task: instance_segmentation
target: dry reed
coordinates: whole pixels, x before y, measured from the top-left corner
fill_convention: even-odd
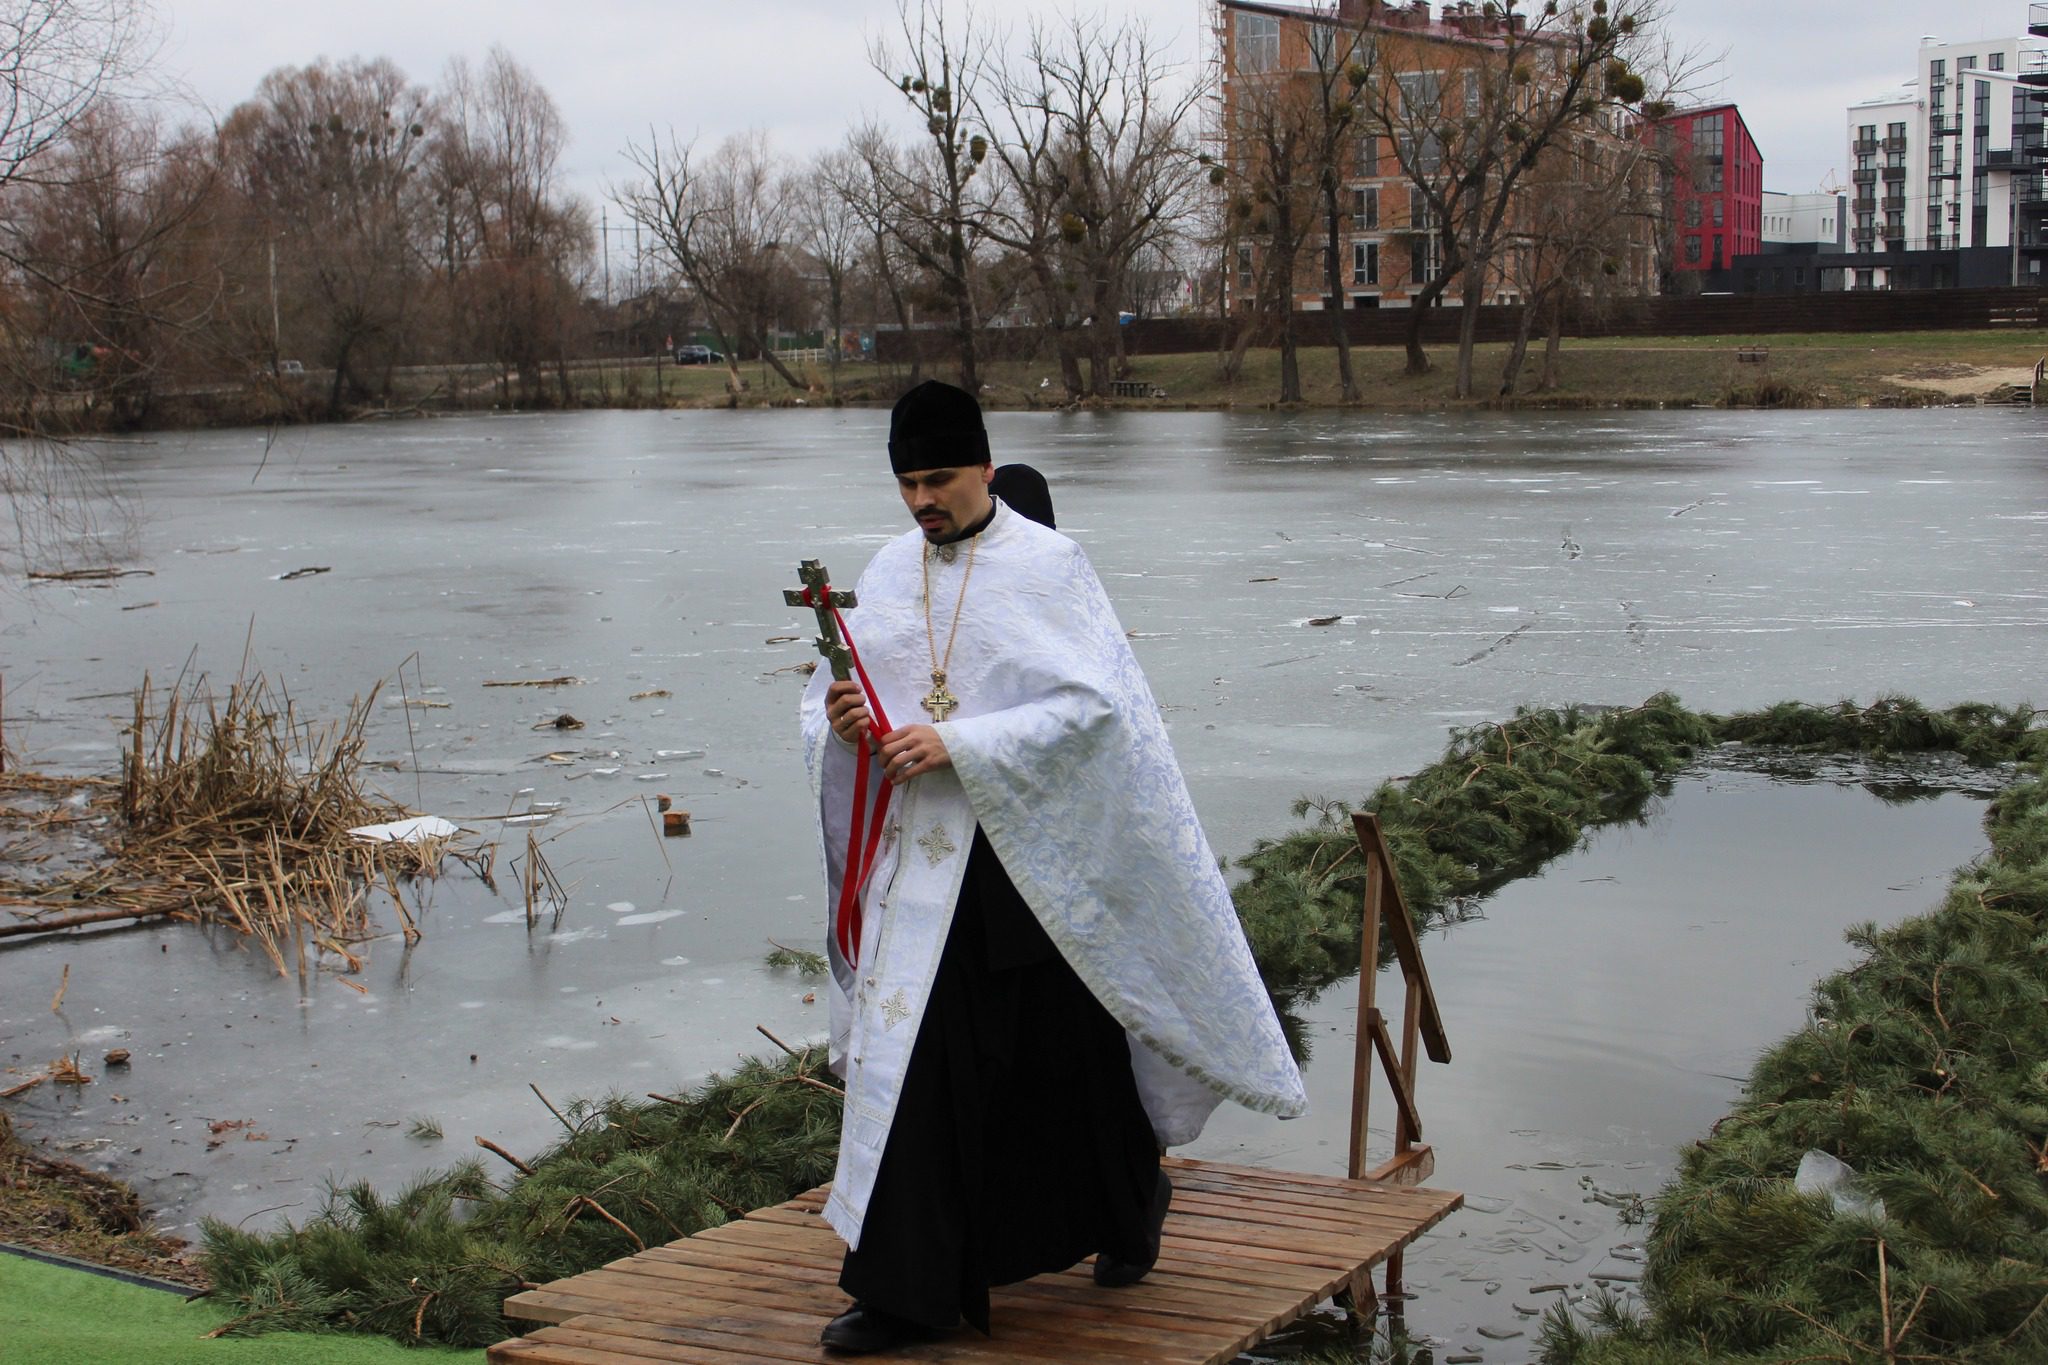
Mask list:
[[[349,964],[356,961],[346,945],[371,936],[370,896],[380,889],[395,902],[408,941],[419,933],[399,890],[403,879],[437,874],[448,840],[364,842],[348,833],[355,827],[402,819],[410,812],[368,789],[362,777],[364,732],[378,689],[353,703],[338,723],[302,722],[289,695],[259,676],[237,680],[222,702],[199,688],[169,690],[156,714],[147,677],[137,693],[118,783],[95,783],[95,807],[119,814],[118,833],[102,860],[33,880],[0,875],[0,904],[14,910],[15,923],[0,923],[0,937],[125,918],[159,917],[224,924],[255,941],[282,975],[295,960],[302,977],[307,943]]]

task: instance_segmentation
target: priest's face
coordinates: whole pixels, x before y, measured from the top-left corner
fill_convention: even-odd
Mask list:
[[[899,490],[906,506],[929,543],[940,543],[954,538],[985,516],[992,506],[988,486],[994,474],[993,462],[976,465],[945,467],[897,474]]]

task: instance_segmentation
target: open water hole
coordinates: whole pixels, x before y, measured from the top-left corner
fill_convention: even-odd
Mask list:
[[[328,1177],[398,1181],[468,1152],[477,1133],[524,1153],[548,1142],[556,1122],[534,1098],[670,1089],[766,1046],[757,1023],[794,1042],[823,1033],[805,981],[762,966],[768,943],[819,935],[816,850],[792,718],[808,629],[779,599],[800,557],[822,557],[843,583],[903,521],[880,454],[886,413],[843,411],[470,418],[402,425],[166,437],[108,445],[99,540],[36,540],[37,569],[112,562],[153,571],[103,588],[15,583],[0,592],[0,652],[11,747],[33,766],[109,771],[132,687],[191,669],[224,686],[247,657],[319,717],[386,678],[368,741],[391,795],[520,846],[526,831],[497,817],[564,800],[536,833],[572,895],[564,916],[529,933],[510,882],[495,896],[458,871],[421,889],[422,943],[370,942],[359,994],[322,971],[307,994],[232,937],[172,926],[24,946],[0,954],[0,1063],[30,1072],[57,1055],[130,1048],[135,1064],[74,1092],[41,1086],[11,1110],[30,1135],[129,1176],[188,1235],[201,1212],[258,1225],[312,1210]],[[1238,414],[994,414],[996,449],[1047,471],[1065,529],[1090,550],[1149,673],[1215,846],[1231,855],[1284,828],[1296,795],[1358,795],[1437,756],[1447,730],[1533,703],[1632,702],[1666,687],[1709,709],[1905,691],[1932,703],[2029,698],[2048,621],[2048,449],[2033,413],[1934,411],[1446,417]],[[1982,841],[1966,797],[1889,808],[1859,791],[1713,773],[1680,781],[1649,827],[1608,833],[1427,944],[1457,1060],[1420,1083],[1441,1182],[1476,1198],[1408,1261],[1415,1329],[1463,1343],[1482,1325],[1509,1331],[1536,1284],[1583,1282],[1627,1233],[1576,1182],[1651,1192],[1675,1149],[1723,1114],[1754,1051],[1798,1024],[1807,983],[1843,960],[1842,926],[1920,910]],[[1348,1083],[1349,991],[1337,987],[1316,1006],[1315,1117],[1295,1124],[1222,1116],[1196,1153],[1341,1170]],[[656,839],[642,799],[660,790],[694,813],[693,838]],[[1700,861],[1721,830],[1763,811],[1753,844]],[[576,687],[484,689],[482,682],[564,676]],[[406,1138],[412,1117],[437,1119],[444,1142]],[[1480,1342],[1489,1361],[1518,1359],[1519,1340]],[[65,964],[72,970],[61,1013],[47,1008]]]

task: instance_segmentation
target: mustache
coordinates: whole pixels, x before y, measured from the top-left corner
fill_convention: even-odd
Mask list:
[[[922,518],[928,516],[944,516],[948,515],[943,508],[937,505],[929,505],[913,509],[913,518]]]

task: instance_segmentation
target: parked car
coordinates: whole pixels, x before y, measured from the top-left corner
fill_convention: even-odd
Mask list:
[[[679,365],[692,365],[722,363],[725,358],[722,354],[703,345],[691,344],[677,347],[674,354],[675,363]]]

